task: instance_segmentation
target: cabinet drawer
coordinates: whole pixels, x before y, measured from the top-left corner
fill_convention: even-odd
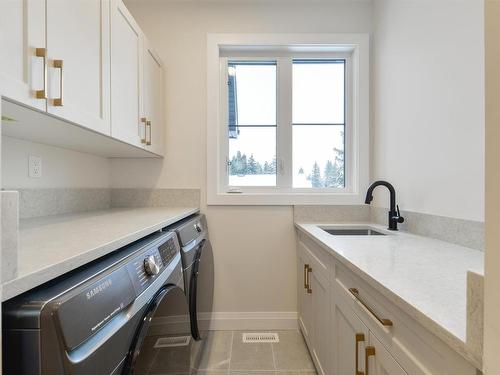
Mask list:
[[[336,295],[346,299],[354,311],[380,341],[407,373],[412,374],[423,374],[456,375],[475,374],[475,368],[429,331],[424,328],[412,318],[392,303],[388,299],[351,271],[335,261],[333,286],[337,291]]]

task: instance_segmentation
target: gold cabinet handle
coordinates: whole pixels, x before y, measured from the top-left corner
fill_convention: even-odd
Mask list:
[[[375,356],[375,347],[371,346],[367,346],[365,349],[365,375],[369,375],[369,357],[371,356]]]
[[[365,335],[362,333],[356,333],[355,338],[355,375],[364,375],[364,372],[358,370],[359,368],[359,343],[364,342],[365,340]]]
[[[304,264],[304,276],[303,274],[304,282],[304,289],[308,289],[307,281],[308,265],[309,264]]]
[[[141,143],[146,144],[146,125],[147,121],[146,117],[142,117],[140,120],[140,122],[144,124],[144,138],[142,135],[141,127],[139,124],[139,132],[141,139]]]
[[[47,58],[46,49],[44,48],[36,48],[35,51],[35,56],[37,57],[41,57],[43,60],[43,89],[41,90],[36,90],[36,98],[39,99],[47,99]]]
[[[367,303],[362,300],[359,293],[358,289],[354,288],[349,288],[349,292],[355,297],[357,301],[363,305],[375,318],[381,325],[388,327],[393,326],[393,322],[389,319],[380,318],[375,312],[374,310],[367,305]]]
[[[311,267],[308,264],[307,267],[307,293],[311,294],[312,292],[312,290],[310,284],[309,273],[311,273],[313,271]]]
[[[149,129],[149,140],[147,140],[146,145],[151,145],[152,143],[152,134],[151,121],[147,121],[146,124],[146,138],[147,136],[147,129]]]
[[[64,77],[63,70],[63,60],[54,60],[53,63],[53,67],[57,69],[60,69],[60,83],[59,90],[60,88],[59,94],[59,98],[57,98],[53,99],[53,106],[63,106],[63,75]]]

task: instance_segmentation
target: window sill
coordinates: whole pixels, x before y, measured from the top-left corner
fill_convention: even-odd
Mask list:
[[[332,193],[328,192],[294,193],[285,193],[281,192],[271,193],[216,193],[212,194],[209,192],[207,196],[207,205],[274,205],[278,206],[295,205],[355,205],[364,203],[364,195],[357,193]]]

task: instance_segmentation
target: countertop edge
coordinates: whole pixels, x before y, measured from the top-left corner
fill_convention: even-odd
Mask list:
[[[105,244],[68,258],[62,261],[40,269],[32,273],[10,280],[2,285],[1,301],[3,302],[45,283],[73,270],[121,248],[131,243],[157,231],[165,227],[175,223],[189,216],[199,212],[199,208],[187,208],[182,213],[157,222],[151,225],[144,227],[140,227],[135,231],[129,234],[115,239]],[[53,270],[57,270],[54,275]]]
[[[478,361],[477,357],[473,352],[472,348],[469,348],[466,343],[451,332],[400,297],[395,293],[348,260],[328,245],[324,243],[313,234],[308,231],[303,225],[318,225],[318,223],[308,223],[294,222],[295,228],[307,236],[333,257],[369,284],[412,318],[441,340],[476,368],[481,369],[483,364]],[[355,223],[359,224],[374,225],[370,223]]]

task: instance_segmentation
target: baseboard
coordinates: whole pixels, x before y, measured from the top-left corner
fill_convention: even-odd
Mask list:
[[[211,316],[210,322],[209,327],[210,330],[294,330],[298,329],[297,312],[213,312]],[[201,320],[208,320],[202,316],[201,316]]]

